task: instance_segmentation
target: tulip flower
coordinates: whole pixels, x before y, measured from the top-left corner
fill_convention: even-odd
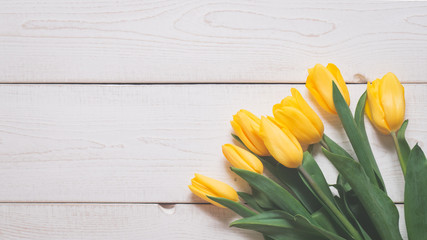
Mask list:
[[[194,178],[191,181],[193,185],[189,185],[190,190],[196,195],[201,198],[217,206],[224,208],[222,205],[208,198],[207,196],[218,197],[225,198],[237,202],[239,201],[238,195],[236,191],[229,185],[217,180],[196,173]]]
[[[291,89],[292,96],[285,97],[280,104],[274,105],[273,109],[273,113],[275,118],[281,125],[285,125],[289,130],[298,140],[302,145],[307,145],[316,143],[320,141],[323,135],[324,127],[322,122],[318,115],[314,111],[303,98],[296,88]]]
[[[243,169],[261,174],[263,173],[263,165],[259,159],[254,155],[248,151],[244,149],[234,145],[230,144],[226,144],[222,146],[222,151],[227,160],[235,167],[238,168]]]
[[[365,109],[366,114],[375,127],[382,133],[387,135],[398,130],[401,126],[404,120],[405,110],[404,88],[401,84],[398,79],[393,73],[389,72],[381,79],[377,79],[371,83],[367,83],[367,102]]]
[[[350,98],[348,90],[343,78],[338,68],[333,64],[329,63],[326,68],[322,64],[317,64],[312,68],[308,70],[309,74],[306,82],[306,86],[310,92],[314,97],[321,107],[329,113],[336,114],[336,110],[334,104],[333,99],[332,82],[335,82],[337,86],[344,98],[348,106],[350,103]]]
[[[259,134],[259,130],[261,121],[260,119],[250,112],[246,110],[240,110],[237,114],[233,116],[233,121],[232,119],[231,124],[236,134],[242,141],[249,150],[256,154],[260,156],[265,156],[269,155],[268,151],[264,143]]]
[[[260,133],[262,138],[268,150],[273,157],[279,162],[283,165],[289,168],[296,168],[301,165],[303,157],[303,152],[300,144],[296,138],[287,128],[286,126],[279,126],[279,123],[275,122],[275,120],[270,118],[263,117],[261,118]]]

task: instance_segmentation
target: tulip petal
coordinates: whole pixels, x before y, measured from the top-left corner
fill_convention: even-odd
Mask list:
[[[302,144],[310,144],[314,143],[319,142],[322,136],[321,136],[316,128],[307,117],[303,114],[299,110],[292,107],[285,107],[281,109],[274,112],[274,115],[277,120],[281,122],[285,122],[289,128],[288,128],[293,135],[297,137],[298,141]]]
[[[230,144],[227,144],[223,145],[222,150],[224,155],[227,159],[234,167],[251,171],[261,174],[263,173],[263,166],[261,162],[257,157],[246,150],[237,146]]]
[[[379,87],[379,98],[382,104],[384,111],[384,117],[391,131],[397,131],[400,127],[404,121],[405,109],[404,89],[398,79],[393,73],[389,72],[381,80],[381,84]]]
[[[319,135],[323,135],[324,130],[324,126],[323,123],[320,118],[316,113],[308,104],[304,99],[297,89],[293,88],[291,90],[292,95],[296,100],[297,103],[299,107],[299,110],[303,112],[305,116],[306,116],[319,132]]]
[[[378,79],[370,83],[367,84],[367,99],[369,106],[367,109],[369,112],[368,116],[371,120],[371,121],[374,125],[381,133],[386,134],[386,135],[390,133],[390,129],[385,120],[384,115],[385,117],[384,111],[382,106],[378,95],[379,95],[378,91],[380,80]]]
[[[257,155],[264,156],[268,155],[268,152],[262,140],[259,135],[259,129],[260,119],[248,111],[246,110],[240,110],[237,114],[233,116],[233,120],[231,124],[234,130],[248,148]]]
[[[261,117],[261,135],[268,150],[273,157],[279,162],[285,166],[291,168],[295,168],[302,164],[302,158],[303,154],[302,149],[298,141],[289,131],[285,131],[281,130],[278,126],[265,117]]]
[[[331,73],[334,77],[337,85],[347,104],[348,105],[350,105],[350,97],[348,89],[340,71],[336,65],[329,63],[326,67]]]
[[[334,114],[336,113],[335,108],[333,104],[332,93],[332,82],[334,78],[332,74],[323,66],[317,63],[313,69],[309,69],[309,74],[306,81],[306,86],[310,92],[314,97],[321,107],[328,112]]]
[[[192,185],[188,187],[194,193],[205,200],[213,203],[213,201],[206,197],[206,195],[225,198],[229,199],[233,201],[239,201],[237,193],[231,186],[215,179],[207,177],[203,175],[195,173],[195,178],[192,179]]]

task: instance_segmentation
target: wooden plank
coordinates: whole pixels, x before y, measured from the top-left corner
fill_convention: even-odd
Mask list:
[[[362,82],[375,79],[390,71],[395,72],[404,82],[425,82],[427,59],[427,2],[390,1],[368,2],[267,0],[258,2],[239,0],[233,2],[210,0],[188,2],[175,0],[167,1],[129,1],[101,0],[67,2],[51,0],[42,1],[3,1],[0,13],[0,82],[87,82],[91,83],[160,82],[304,82],[308,69],[316,63],[334,62],[340,67],[346,80],[350,82]]]
[[[240,190],[247,190],[246,184],[230,171],[221,151],[221,145],[232,141],[229,121],[240,108],[248,109],[258,115],[271,113],[272,106],[290,93],[290,87],[297,87],[307,99],[308,92],[303,85],[274,84],[216,85],[16,85],[0,85],[0,201],[7,202],[203,202],[191,194],[187,187],[195,171],[229,183]],[[399,164],[390,137],[378,135],[367,122],[368,133],[391,198],[396,202],[403,202],[403,180]],[[425,124],[427,120],[426,84],[405,84],[407,107],[407,116],[410,120],[407,135],[412,146],[417,140],[423,148],[427,138]],[[351,149],[337,118],[318,109],[316,104],[312,103],[325,121],[326,133],[346,148]],[[324,170],[328,181],[334,184],[336,171],[321,154],[317,154],[316,159]],[[356,100],[365,89],[365,85],[349,85],[352,98],[352,108],[356,104]]]
[[[187,239],[210,240],[222,239],[249,240],[262,239],[261,235],[255,232],[228,227],[228,223],[237,218],[231,211],[205,204],[194,205],[190,204],[171,206],[167,209],[155,204],[122,204],[118,205],[112,204],[32,204],[0,204],[0,237],[5,240],[26,239],[36,240],[53,239],[112,239],[125,239],[129,240],[150,239],[164,240],[175,239]],[[401,232],[406,232],[402,217],[400,223]],[[399,212],[403,217],[403,205],[398,205]]]

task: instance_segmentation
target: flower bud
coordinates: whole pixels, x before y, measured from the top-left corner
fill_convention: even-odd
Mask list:
[[[230,144],[226,144],[222,146],[222,151],[227,160],[231,163],[232,166],[242,169],[254,172],[261,174],[263,173],[263,165],[259,159],[254,155],[248,151],[244,149],[234,145]]]
[[[236,191],[229,185],[217,180],[196,173],[194,178],[191,181],[193,185],[189,185],[190,190],[196,195],[201,198],[217,206],[224,208],[222,205],[208,198],[207,196],[218,197],[225,198],[237,202],[239,201],[238,195]]]
[[[367,102],[365,109],[366,114],[374,126],[382,133],[387,135],[398,130],[401,126],[404,120],[405,110],[404,88],[397,78],[393,73],[389,72],[381,79],[377,79],[371,83],[367,83]]]
[[[248,149],[249,149],[254,153],[260,156],[268,156],[268,151],[264,143],[259,135],[260,119],[248,111],[246,110],[240,110],[237,114],[233,116],[233,121],[232,119],[231,124],[237,136],[238,136]]]
[[[333,64],[329,63],[326,68],[322,64],[317,64],[312,68],[308,70],[309,74],[306,82],[306,86],[310,92],[314,97],[321,107],[329,113],[336,114],[336,111],[333,100],[333,95],[332,82],[335,82],[337,86],[344,98],[348,106],[350,103],[350,98],[348,90],[343,78],[338,68]]]
[[[301,145],[307,145],[316,143],[320,141],[323,135],[324,127],[322,122],[318,115],[314,111],[303,98],[296,88],[291,89],[292,96],[285,97],[280,104],[274,105],[273,110],[274,117],[281,125],[285,125],[293,135],[297,138]]]
[[[287,128],[288,127],[283,126],[279,127],[273,120],[262,116],[261,120],[260,133],[265,145],[272,156],[279,162],[286,167],[291,168],[296,168],[302,164],[303,152],[300,144],[298,141]]]

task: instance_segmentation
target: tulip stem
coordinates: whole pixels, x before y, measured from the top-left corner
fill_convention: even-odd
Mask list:
[[[393,139],[396,150],[400,163],[402,170],[404,176],[406,176],[406,164],[404,160],[400,146],[396,135],[396,132],[391,132],[391,135]]]
[[[360,234],[349,221],[336,206],[326,195],[321,189],[317,183],[315,182],[311,176],[302,166],[297,167],[299,171],[312,188],[313,190],[318,196],[321,200],[330,210],[341,222],[343,225],[348,231],[351,236],[356,240],[363,240],[362,236]]]
[[[323,138],[322,138],[319,143],[320,143],[321,146],[329,151],[330,151],[329,147],[326,142],[325,142]]]

